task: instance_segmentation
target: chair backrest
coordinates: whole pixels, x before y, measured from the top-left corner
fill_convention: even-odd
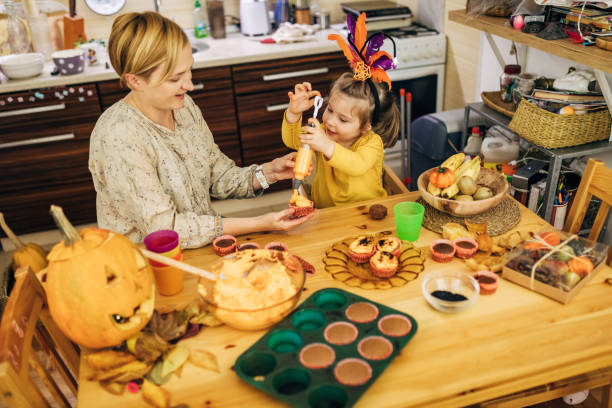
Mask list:
[[[61,332],[52,319],[47,306],[44,289],[33,271],[28,267],[19,270],[16,274],[16,281],[3,314],[0,326],[0,405],[5,404],[9,407],[42,407],[53,406],[68,407],[76,404],[79,363],[79,348]]]
[[[389,166],[385,165],[383,167],[383,188],[387,191],[388,195],[393,195],[397,194],[408,193],[409,190],[400,179]]]
[[[593,196],[601,199],[601,204],[588,237],[591,240],[596,241],[606,220],[612,201],[612,170],[606,167],[601,160],[589,158],[586,167],[565,223],[564,230],[575,234],[579,232],[588,209],[591,200]],[[608,265],[612,265],[612,246],[608,253],[608,257],[607,261]]]

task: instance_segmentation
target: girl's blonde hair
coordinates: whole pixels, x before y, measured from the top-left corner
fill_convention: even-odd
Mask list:
[[[389,147],[395,144],[399,132],[400,122],[400,113],[392,93],[388,88],[386,83],[380,83],[374,82],[380,103],[380,108],[377,122],[372,125],[372,130],[381,137],[385,147]],[[353,73],[347,73],[341,75],[332,85],[330,95],[336,92],[340,92],[350,97],[367,102],[356,106],[357,114],[360,119],[360,126],[363,131],[368,123],[372,123],[375,104],[374,96],[370,85],[364,81],[356,80],[353,79]]]
[[[113,23],[108,45],[108,53],[111,64],[120,77],[121,86],[126,86],[125,73],[133,74],[144,78],[148,80],[153,71],[160,65],[165,63],[161,82],[167,79],[175,69],[180,54],[184,47],[190,44],[185,33],[177,24],[155,12],[147,12],[139,13],[133,12],[118,16]]]

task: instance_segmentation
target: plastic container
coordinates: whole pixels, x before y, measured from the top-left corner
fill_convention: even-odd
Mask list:
[[[519,136],[499,126],[496,125],[488,129],[487,134],[482,143],[480,150],[484,158],[484,166],[495,170],[501,172],[502,164],[519,159]]]
[[[213,38],[218,39],[226,37],[224,5],[222,0],[207,0],[207,9],[210,27],[210,33]]]
[[[503,72],[500,77],[500,97],[503,102],[512,102],[512,93],[518,82],[518,76],[521,72],[521,65],[510,64],[505,66]]]
[[[475,156],[481,151],[482,141],[482,136],[480,133],[480,128],[476,126],[472,128],[471,136],[468,139],[465,147],[463,151],[466,155]]]
[[[195,0],[195,6],[193,11],[194,29],[194,36],[197,38],[204,38],[208,36],[208,30],[205,19],[204,10],[201,6],[199,0]]]
[[[254,344],[238,357],[234,365],[235,372],[241,379],[275,398],[295,407],[349,407],[355,405],[361,396],[374,382],[413,337],[417,330],[417,321],[410,315],[360,296],[337,288],[326,288],[316,292],[309,297],[292,313],[276,324]]]

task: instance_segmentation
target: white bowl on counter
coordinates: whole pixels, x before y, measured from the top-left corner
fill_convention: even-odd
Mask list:
[[[39,53],[24,53],[22,54],[12,54],[0,57],[0,70],[10,79],[20,79],[33,77],[41,74],[44,66],[44,56]]]

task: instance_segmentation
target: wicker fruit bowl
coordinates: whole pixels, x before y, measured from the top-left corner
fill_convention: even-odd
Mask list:
[[[441,211],[457,216],[467,216],[479,214],[484,212],[500,203],[503,199],[508,190],[509,186],[504,176],[496,171],[486,168],[481,168],[480,172],[476,181],[476,185],[489,187],[493,192],[493,196],[487,199],[472,201],[458,201],[435,196],[431,194],[427,191],[427,185],[431,171],[438,169],[434,168],[424,172],[419,176],[417,184],[422,197],[429,205]]]

